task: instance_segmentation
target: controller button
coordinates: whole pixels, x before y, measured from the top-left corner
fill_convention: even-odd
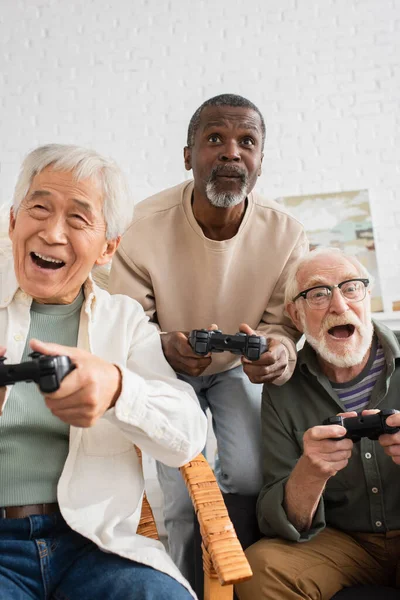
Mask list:
[[[208,339],[208,332],[200,331],[196,333],[198,334],[197,335],[196,337],[200,339]]]
[[[378,521],[375,522],[375,526],[378,527],[382,527],[382,522],[378,520]]]
[[[372,458],[372,454],[370,452],[366,452],[365,454],[365,458],[367,459],[371,459]]]
[[[14,335],[14,340],[17,341],[22,341],[24,338],[22,334],[20,333],[18,333]]]
[[[371,489],[372,493],[377,494],[379,491],[377,487],[374,487]]]

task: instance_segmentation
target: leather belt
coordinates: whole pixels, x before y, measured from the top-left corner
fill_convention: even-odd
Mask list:
[[[58,503],[49,503],[45,504],[37,504],[18,506],[0,507],[0,518],[12,519],[16,519],[23,518],[33,515],[50,515],[55,513],[59,511],[59,507]]]

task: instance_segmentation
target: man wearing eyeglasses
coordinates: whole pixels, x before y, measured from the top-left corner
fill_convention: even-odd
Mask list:
[[[373,281],[357,259],[330,248],[313,251],[296,262],[288,276],[285,298],[286,309],[296,327],[305,335],[306,341],[298,356],[297,366],[291,379],[281,387],[264,385],[262,410],[264,486],[258,500],[258,522],[265,537],[246,551],[254,574],[253,579],[238,586],[237,593],[240,600],[290,600],[300,598],[329,599],[342,589],[359,584],[400,586],[400,433],[380,435],[376,442],[364,436],[358,443],[343,437],[347,430],[340,425],[322,425],[325,419],[339,413],[347,417],[372,414],[383,409],[400,409],[400,332],[395,333],[371,318],[370,288]],[[388,417],[386,423],[393,427],[400,427],[400,413]],[[399,592],[384,587],[387,600]],[[366,591],[357,597],[369,598]]]

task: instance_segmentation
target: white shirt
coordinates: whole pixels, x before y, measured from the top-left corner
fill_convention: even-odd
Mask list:
[[[61,513],[70,527],[92,541],[102,549],[150,566],[167,574],[176,579],[195,595],[166,552],[161,542],[135,534],[140,518],[144,484],[142,470],[133,443],[149,455],[169,466],[178,467],[193,459],[205,447],[207,422],[191,387],[178,379],[164,357],[158,332],[148,321],[139,303],[125,296],[109,294],[95,285],[90,276],[84,285],[85,300],[81,312],[77,346],[117,365],[122,373],[122,392],[114,408],[109,409],[91,428],[70,427],[69,453],[58,486],[58,497]],[[11,259],[0,265],[0,344],[6,346],[7,363],[20,363],[29,329],[31,298],[19,288],[15,275],[13,263]],[[4,412],[10,390],[8,388],[3,407]]]

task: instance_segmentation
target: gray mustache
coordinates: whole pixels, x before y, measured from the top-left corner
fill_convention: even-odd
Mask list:
[[[229,167],[224,165],[220,165],[213,168],[211,172],[209,180],[214,183],[218,176],[227,176],[229,177],[234,176],[239,178],[244,184],[247,180],[247,175],[243,170],[233,167]]]

